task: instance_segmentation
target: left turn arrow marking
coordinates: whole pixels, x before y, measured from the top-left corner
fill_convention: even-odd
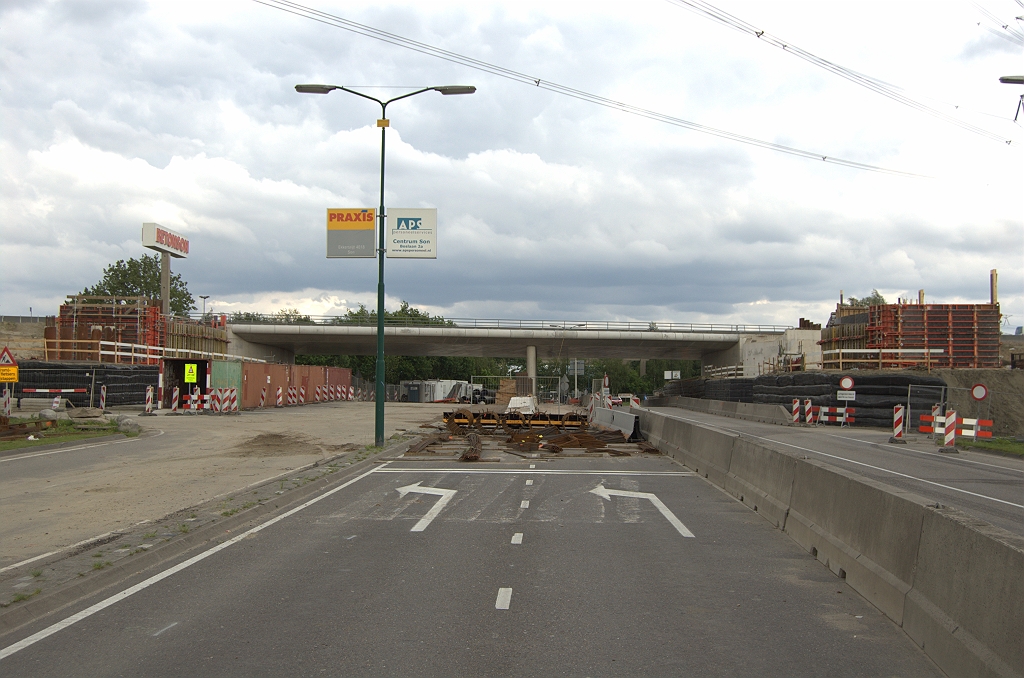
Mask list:
[[[619,496],[646,499],[650,501],[683,537],[693,537],[695,536],[671,511],[655,494],[642,492],[609,489],[600,484],[589,492],[596,494],[606,500],[610,500],[611,496]]]
[[[415,532],[420,532],[425,530],[426,528],[451,500],[457,492],[456,490],[420,486],[421,481],[410,485],[398,488],[397,490],[402,497],[411,492],[416,493],[437,495],[441,497],[430,510],[412,527],[410,531]]]

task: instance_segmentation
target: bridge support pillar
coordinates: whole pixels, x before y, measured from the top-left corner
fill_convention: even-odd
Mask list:
[[[532,394],[536,397],[537,389],[537,351],[536,346],[532,345],[526,346],[526,368],[528,377],[531,379],[532,387]]]

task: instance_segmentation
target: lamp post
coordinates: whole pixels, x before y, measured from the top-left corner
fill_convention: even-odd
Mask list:
[[[390,103],[429,91],[435,91],[445,95],[473,94],[476,90],[475,86],[442,86],[422,88],[384,101],[343,86],[318,84],[301,84],[294,87],[297,92],[311,94],[327,94],[334,90],[341,90],[378,103],[381,107],[381,116],[376,125],[381,128],[380,199],[378,216],[379,222],[379,234],[377,254],[378,260],[377,345],[375,404],[375,446],[382,447],[384,443],[384,413],[385,391],[384,349],[384,311],[385,289],[384,285],[385,221],[384,191],[385,185],[385,131],[390,122],[386,117],[386,107]]]
[[[999,81],[1004,84],[1024,85],[1024,76],[1020,75],[1014,76],[1003,76],[999,78]],[[1014,122],[1016,122],[1022,108],[1024,108],[1024,94],[1021,94],[1015,114]]]
[[[211,295],[199,295],[199,296],[203,301],[203,314],[202,318],[204,322],[205,321],[206,311],[206,301],[209,297]]]

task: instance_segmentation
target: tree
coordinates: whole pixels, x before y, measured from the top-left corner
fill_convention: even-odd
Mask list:
[[[160,257],[156,255],[144,255],[138,259],[119,260],[105,268],[101,279],[95,286],[85,288],[81,294],[91,296],[147,297],[153,299],[160,299]],[[171,295],[169,306],[171,314],[184,316],[196,309],[194,296],[188,292],[187,284],[182,278],[180,274],[172,273],[170,281]]]
[[[873,289],[870,295],[861,299],[851,296],[848,301],[849,306],[865,307],[879,305],[885,305],[887,302],[877,289]]]

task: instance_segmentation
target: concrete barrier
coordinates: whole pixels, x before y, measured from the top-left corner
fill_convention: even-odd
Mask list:
[[[781,405],[733,402],[673,396],[661,398],[651,398],[644,402],[647,407],[675,407],[753,421],[783,425],[792,425],[792,417],[790,412]]]
[[[617,430],[622,432],[626,438],[632,440],[638,434],[637,425],[637,415],[621,409],[595,408],[589,423],[599,428]]]
[[[771,521],[901,627],[950,676],[1024,676],[1024,539],[951,508],[937,506],[921,497],[796,454],[778,450],[707,425],[691,423],[647,410],[632,410],[640,415],[640,429],[648,440]]]

